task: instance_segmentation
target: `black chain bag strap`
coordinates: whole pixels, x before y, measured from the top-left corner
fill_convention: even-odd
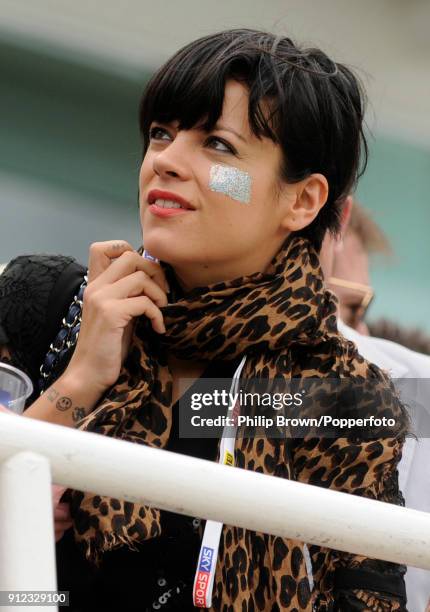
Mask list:
[[[85,289],[88,283],[88,276],[86,274],[68,310],[67,314],[63,319],[61,328],[53,342],[51,344],[40,369],[39,389],[41,394],[48,388],[54,379],[66,368],[75,348],[79,335],[82,315],[83,297]]]

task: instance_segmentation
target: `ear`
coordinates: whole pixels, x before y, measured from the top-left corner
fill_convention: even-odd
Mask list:
[[[299,183],[289,184],[288,196],[288,205],[287,210],[282,222],[283,228],[291,232],[298,231],[310,225],[326,202],[328,195],[328,185],[327,180],[324,175],[316,173],[311,175]],[[295,197],[291,197],[291,188],[294,193]]]

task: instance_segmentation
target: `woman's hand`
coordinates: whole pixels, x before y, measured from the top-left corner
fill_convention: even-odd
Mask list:
[[[89,282],[84,294],[81,328],[76,348],[66,372],[75,374],[81,385],[89,385],[101,395],[116,382],[123,362],[128,352],[133,330],[133,318],[144,315],[150,319],[153,329],[160,334],[166,332],[160,307],[167,305],[167,293],[169,289],[161,266],[140,256],[126,241],[108,241],[91,244],[89,262]]]
[[[53,512],[54,516],[55,540],[57,542],[62,538],[66,530],[72,527],[73,524],[70,512],[69,504],[65,502],[60,502],[61,497],[67,488],[59,485],[52,485]]]

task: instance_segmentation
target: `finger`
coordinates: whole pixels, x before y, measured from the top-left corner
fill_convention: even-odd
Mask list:
[[[132,337],[135,329],[136,319],[132,319],[125,329],[122,340],[121,358],[121,362],[123,362],[128,353],[130,346]]]
[[[55,525],[62,523],[66,524],[66,523],[68,524],[72,522],[72,518],[69,513],[69,515],[68,516],[64,518],[64,517],[55,518],[54,521],[55,521]]]
[[[57,530],[63,529],[63,530],[68,528],[73,525],[73,521],[70,519],[65,520],[61,520],[57,519],[56,521],[55,519],[55,529],[59,529]]]
[[[165,273],[159,262],[153,262],[147,259],[141,257],[141,261],[144,262],[144,267],[143,271],[162,289],[167,293],[171,292],[166,277]]]
[[[64,535],[65,531],[67,531],[72,525],[67,526],[69,527],[59,529],[55,528],[55,541],[58,542]]]
[[[168,284],[163,270],[159,264],[143,258],[135,251],[127,251],[115,260],[93,281],[91,286],[94,288],[107,284],[113,283],[137,271],[142,271],[166,292],[169,292]]]
[[[131,318],[145,315],[149,319],[155,332],[163,334],[166,330],[164,323],[162,312],[160,310],[147,296],[140,296],[138,297],[134,297],[123,300],[118,304],[120,308],[126,316]]]
[[[68,504],[66,508],[60,507],[62,505],[61,503],[59,507],[58,505],[54,510],[54,518],[56,521],[59,520],[70,520],[71,518],[70,511],[68,506]]]
[[[57,508],[69,510],[70,506],[69,502],[60,502],[57,504]]]
[[[111,298],[122,299],[141,295],[145,295],[151,299],[157,306],[162,307],[168,305],[167,295],[144,271],[137,271],[121,279],[105,288],[103,294],[105,298]]]
[[[67,488],[60,485],[55,485],[55,484],[51,486],[52,493],[52,497],[54,505],[57,505]]]
[[[113,260],[121,256],[124,252],[133,251],[133,247],[128,242],[121,240],[109,240],[111,241],[97,242],[90,244],[88,270],[88,283],[93,281],[109,267]]]

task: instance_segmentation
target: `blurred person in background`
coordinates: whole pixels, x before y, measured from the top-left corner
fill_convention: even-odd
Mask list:
[[[162,263],[144,259],[128,243],[118,240],[94,244],[90,250],[88,282],[68,310],[75,336],[65,350],[63,328],[53,344],[68,366],[52,365],[53,351],[43,360],[44,392],[25,412],[26,416],[211,460],[218,459],[218,440],[184,439],[178,436],[178,407],[180,378],[218,377],[275,378],[288,384],[293,377],[326,379],[330,374],[359,382],[359,393],[369,383],[382,400],[375,408],[394,416],[397,426],[383,436],[348,438],[236,439],[234,451],[236,466],[394,504],[400,503],[396,468],[408,426],[407,413],[385,373],[363,359],[336,329],[336,300],[324,286],[318,255],[325,233],[338,231],[341,204],[355,183],[367,153],[363,127],[363,94],[352,72],[317,49],[301,49],[288,38],[250,30],[234,30],[207,36],[184,47],[153,76],[144,93],[140,116],[144,152],[139,181],[140,215],[146,249]],[[106,608],[192,610],[193,582],[203,534],[196,519],[86,492],[66,491],[73,521],[70,556],[59,557],[59,587],[67,591],[71,581],[82,585],[71,589],[71,601],[76,610]],[[195,607],[217,611],[250,610],[393,612],[405,609],[404,566],[310,545],[311,570],[305,561],[305,544],[223,524],[213,563],[214,593],[194,597]],[[10,281],[11,294],[5,308],[11,316],[24,295]],[[18,331],[2,320],[8,338]],[[32,320],[27,317],[25,326],[31,340]],[[2,278],[12,274],[17,262],[12,262]],[[12,359],[18,358],[12,342],[8,349]],[[50,322],[46,310],[39,315]]]
[[[334,257],[332,271],[328,283],[339,298],[340,315],[343,322],[362,334],[368,335],[369,331],[365,320],[365,316],[373,298],[374,292],[370,282],[369,259],[373,254],[391,254],[391,247],[387,238],[371,217],[358,202],[354,202],[351,210],[349,222],[341,240],[342,250],[337,249]]]
[[[405,443],[399,469],[400,488],[405,498],[406,506],[430,513],[430,357],[411,350],[395,342],[380,338],[369,336],[369,330],[364,320],[370,296],[374,296],[370,282],[369,257],[372,253],[391,253],[391,247],[383,232],[360,205],[350,195],[345,202],[342,213],[341,231],[337,239],[329,234],[325,237],[320,257],[327,284],[339,299],[339,309],[338,328],[345,337],[354,342],[364,357],[390,373],[401,393],[403,401],[413,410],[414,429],[418,439],[408,438]],[[406,578],[408,608],[410,612],[422,612],[430,603],[430,571],[408,567]]]
[[[388,319],[381,318],[381,319],[367,323],[370,335],[380,338],[392,341],[416,352],[428,355],[430,355],[430,335],[418,328],[412,328],[406,327]]]

